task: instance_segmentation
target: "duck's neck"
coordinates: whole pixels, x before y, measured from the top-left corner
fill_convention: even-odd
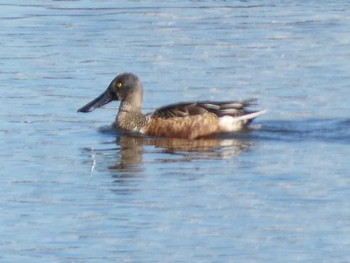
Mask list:
[[[122,101],[120,104],[118,114],[123,113],[121,112],[134,113],[142,113],[142,103],[138,105],[134,103],[131,103],[127,101]]]
[[[131,132],[141,132],[143,128],[147,121],[146,116],[142,112],[142,93],[140,94],[135,94],[131,97],[127,99],[122,101],[120,105],[115,124],[118,129],[125,130]]]
[[[137,85],[134,90],[128,94],[127,95],[121,102],[120,106],[119,111],[140,112],[142,112],[143,96],[143,88],[141,85]]]

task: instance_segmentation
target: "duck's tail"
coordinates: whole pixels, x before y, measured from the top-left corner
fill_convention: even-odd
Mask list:
[[[221,129],[227,132],[231,132],[240,131],[246,129],[247,127],[253,119],[257,117],[266,113],[268,111],[264,110],[254,112],[235,117],[233,116],[226,115],[219,118],[219,125]]]

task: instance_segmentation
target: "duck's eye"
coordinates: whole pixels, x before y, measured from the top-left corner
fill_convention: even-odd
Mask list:
[[[121,88],[122,87],[122,83],[120,82],[118,82],[117,85],[118,88]]]

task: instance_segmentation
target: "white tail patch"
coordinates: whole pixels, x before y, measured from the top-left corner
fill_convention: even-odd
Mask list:
[[[266,113],[268,111],[264,110],[261,110],[263,111],[260,111],[244,115],[236,117],[230,116],[224,116],[219,118],[219,123],[220,129],[224,131],[229,132],[239,131],[245,128],[249,121],[250,120],[255,118]]]

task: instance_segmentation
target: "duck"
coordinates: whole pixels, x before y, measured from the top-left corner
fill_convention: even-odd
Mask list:
[[[78,112],[87,113],[105,105],[112,101],[120,101],[119,109],[112,127],[119,131],[129,133],[138,133],[146,136],[163,137],[185,139],[196,139],[208,137],[216,134],[240,132],[247,130],[250,123],[257,117],[266,113],[266,110],[252,111],[247,108],[256,105],[256,99],[250,99],[234,101],[204,101],[182,102],[168,105],[155,109],[152,113],[144,114],[142,110],[143,100],[143,85],[138,76],[132,73],[123,73],[116,76],[111,82],[106,90],[99,96],[79,109]]]

